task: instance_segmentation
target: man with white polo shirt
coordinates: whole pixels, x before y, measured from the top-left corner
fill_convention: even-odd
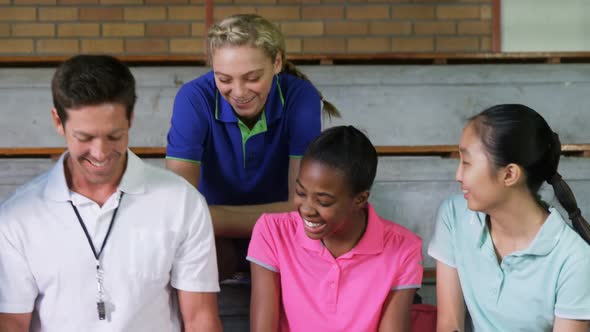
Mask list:
[[[183,326],[186,331],[221,331],[216,295],[219,290],[214,242],[211,220],[205,200],[188,182],[172,173],[146,164],[128,149],[128,132],[133,121],[133,109],[136,101],[135,81],[129,69],[113,57],[98,55],[80,55],[65,61],[57,70],[52,81],[53,102],[52,117],[58,133],[64,137],[68,148],[53,168],[22,187],[0,206],[0,331],[180,331]]]

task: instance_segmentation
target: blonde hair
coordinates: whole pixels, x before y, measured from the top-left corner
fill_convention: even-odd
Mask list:
[[[283,35],[275,25],[266,19],[256,14],[238,14],[226,18],[216,24],[212,25],[208,32],[208,54],[210,63],[215,50],[228,46],[249,46],[261,49],[274,62],[277,56],[280,55],[283,66],[282,70],[290,74],[310,82],[307,76],[297,69],[295,65],[286,59],[285,43],[285,39]],[[323,111],[330,116],[340,117],[340,113],[333,104],[325,100],[321,92],[316,88],[323,104]]]

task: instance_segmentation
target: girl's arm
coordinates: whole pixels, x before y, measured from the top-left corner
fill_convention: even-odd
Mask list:
[[[254,263],[251,263],[252,287],[252,291],[250,307],[250,328],[252,332],[265,332],[278,331],[279,322],[280,290],[280,283],[279,274]]]
[[[437,332],[441,332],[464,331],[465,311],[465,306],[461,287],[458,274],[456,269],[437,260],[436,271],[436,283],[437,305]]]
[[[586,320],[575,320],[567,319],[556,317],[554,323],[553,332],[587,332],[590,327],[590,321]]]
[[[402,290],[395,290],[390,292],[384,304],[383,311],[379,327],[379,332],[391,331],[400,332],[406,332],[410,331],[411,311],[410,311],[416,289],[406,289]]]

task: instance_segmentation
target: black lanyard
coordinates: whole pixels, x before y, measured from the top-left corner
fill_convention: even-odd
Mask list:
[[[92,251],[97,262],[97,270],[99,267],[99,259],[102,252],[105,246],[111,232],[115,219],[118,210],[121,204],[121,202],[123,195],[122,191],[119,198],[119,203],[117,207],[114,211],[111,219],[109,225],[107,232],[103,241],[99,252],[97,253],[93,244],[93,242],[81,217],[76,207],[71,200],[69,201],[84,232]]]
[[[97,253],[94,246],[86,227],[76,207],[71,200],[69,201],[85,234],[92,251],[96,260],[96,264],[98,292],[97,307],[98,314],[99,320],[104,320],[106,316],[106,311],[104,299],[103,278],[103,272],[100,266],[100,256],[105,246],[111,232],[115,219],[118,210],[121,204],[121,202],[123,195],[122,191],[119,197],[119,203],[117,207],[114,211],[111,219],[109,225],[107,232],[104,239],[99,252]]]

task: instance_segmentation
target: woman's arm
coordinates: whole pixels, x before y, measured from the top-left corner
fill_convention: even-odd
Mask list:
[[[196,188],[198,188],[199,179],[200,177],[200,163],[186,161],[175,159],[166,159],[165,164],[167,169],[168,169],[184,178]]]
[[[294,196],[295,180],[298,175],[301,158],[290,158],[289,164],[288,179],[289,201],[271,203],[267,204],[231,206],[227,205],[209,205],[214,231],[216,237],[233,238],[245,238],[250,237],[254,225],[262,213],[274,213],[292,211],[293,207],[292,201]],[[184,178],[198,188],[200,164],[191,162],[172,159],[166,159],[166,167]],[[219,190],[227,190],[227,188],[222,188]]]
[[[464,331],[465,311],[465,306],[461,287],[458,274],[456,269],[437,260],[436,271],[436,283],[437,305],[437,331],[441,332]]]
[[[410,331],[411,313],[411,307],[416,289],[406,289],[402,290],[395,290],[390,292],[384,304],[383,311],[379,327],[380,332],[392,331],[399,332],[406,332]]]
[[[280,283],[279,274],[251,262],[252,287],[252,291],[250,309],[250,327],[252,332],[263,332],[278,331],[279,322],[280,290]]]
[[[556,317],[554,323],[553,332],[587,332],[590,328],[590,321],[586,320],[575,320],[567,319]]]

